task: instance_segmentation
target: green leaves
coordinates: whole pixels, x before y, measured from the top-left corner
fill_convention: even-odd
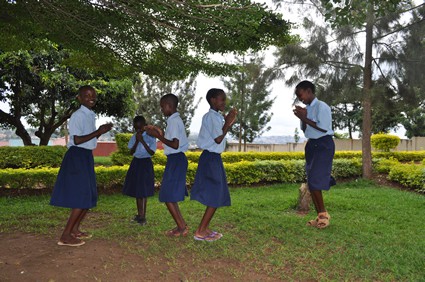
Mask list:
[[[281,15],[272,12],[263,5],[246,0],[224,1],[167,1],[163,0],[147,1],[79,1],[75,0],[63,1],[24,1],[19,0],[12,2],[0,1],[0,49],[9,50],[24,48],[34,38],[46,38],[68,49],[77,51],[78,59],[71,62],[82,62],[96,70],[106,69],[121,72],[123,67],[129,71],[176,79],[181,79],[192,73],[196,73],[202,70],[208,74],[220,74],[226,69],[225,65],[217,63],[207,57],[209,53],[243,52],[249,49],[259,50],[272,45],[283,46],[290,40],[289,32],[290,24],[282,19]]]

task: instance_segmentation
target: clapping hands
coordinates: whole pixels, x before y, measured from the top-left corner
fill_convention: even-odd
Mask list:
[[[225,124],[229,126],[233,125],[236,120],[237,112],[238,111],[234,108],[232,108],[225,117]]]
[[[158,137],[163,136],[163,131],[159,128],[153,125],[148,125],[144,127],[144,128],[147,133],[148,134],[156,138],[160,138]]]

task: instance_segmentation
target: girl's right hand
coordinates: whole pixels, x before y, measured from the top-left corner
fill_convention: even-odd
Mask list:
[[[148,125],[144,127],[144,128],[147,133],[148,134],[156,138],[158,138],[163,135],[163,134],[162,130],[157,127],[153,125]]]
[[[113,123],[106,123],[108,124],[104,124],[100,126],[98,130],[100,134],[103,134],[111,130],[113,125],[111,124]]]
[[[234,108],[233,107],[225,117],[225,123],[230,126],[236,121],[237,110]]]

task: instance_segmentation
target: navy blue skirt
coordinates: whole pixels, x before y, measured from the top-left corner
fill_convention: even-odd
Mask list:
[[[96,183],[96,178],[94,168],[94,160],[92,150],[85,149],[80,147],[72,146],[67,151],[62,162],[51,197],[50,204],[56,206],[70,208],[89,209],[96,206],[98,197]]]
[[[206,206],[216,208],[224,206],[231,206],[231,200],[227,182],[227,180],[223,164],[220,154],[211,152],[204,150],[200,157],[194,183],[191,192],[191,200],[195,200]]]
[[[144,198],[149,197],[154,195],[154,173],[153,164],[151,158],[138,158],[134,157],[131,163],[127,172],[122,193],[129,196],[137,198]]]
[[[183,201],[188,194],[186,184],[186,178],[188,163],[185,153],[176,153],[174,154],[167,155],[167,161],[164,172],[161,184],[159,195],[159,202],[178,202]]]
[[[331,176],[332,164],[335,151],[335,145],[332,136],[328,135],[317,139],[309,139],[306,145],[305,150],[306,167],[307,182],[310,190],[329,190],[333,179]]]

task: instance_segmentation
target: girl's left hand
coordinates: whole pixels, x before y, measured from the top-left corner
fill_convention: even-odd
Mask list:
[[[295,117],[296,115],[299,119],[304,120],[306,119],[307,115],[307,109],[303,107],[297,106],[295,106],[295,109],[293,110]]]

